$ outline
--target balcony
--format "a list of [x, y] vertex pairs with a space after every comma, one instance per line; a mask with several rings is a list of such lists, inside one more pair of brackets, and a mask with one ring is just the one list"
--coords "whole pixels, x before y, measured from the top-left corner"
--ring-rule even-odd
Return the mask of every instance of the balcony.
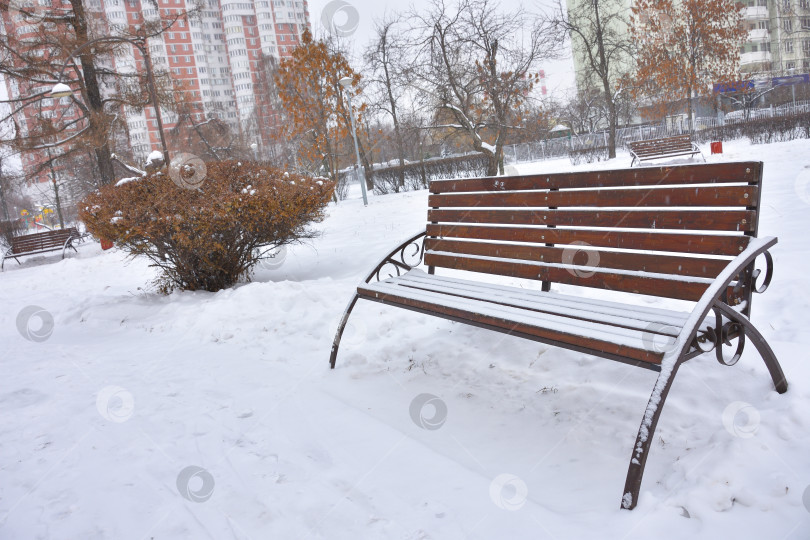
[[757, 42], [766, 41], [770, 39], [770, 34], [769, 30], [765, 29], [757, 29], [749, 31], [748, 41]]
[[768, 12], [768, 8], [764, 6], [755, 6], [753, 7], [746, 7], [744, 11], [744, 15], [746, 20], [757, 19], [766, 19], [769, 17]]
[[771, 62], [771, 53], [767, 51], [757, 51], [753, 52], [742, 53], [740, 56], [741, 65], [744, 65], [762, 62]]

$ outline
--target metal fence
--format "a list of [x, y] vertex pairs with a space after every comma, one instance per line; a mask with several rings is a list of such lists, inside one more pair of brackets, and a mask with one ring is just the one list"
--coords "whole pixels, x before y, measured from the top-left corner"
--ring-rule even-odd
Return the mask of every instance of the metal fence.
[[[569, 156], [574, 151], [608, 147], [608, 134], [606, 130], [592, 133], [575, 135], [569, 137], [509, 145], [504, 146], [504, 161], [509, 164], [521, 163]], [[705, 138], [700, 136], [703, 131], [707, 136], [715, 134], [712, 130], [726, 126], [743, 124], [751, 121], [810, 112], [810, 101], [799, 101], [785, 105], [760, 109], [750, 109], [747, 114], [743, 111], [734, 111], [723, 118], [713, 117], [698, 117], [694, 119], [694, 131], [699, 142]], [[679, 118], [658, 124], [647, 124], [616, 129], [616, 148], [625, 148], [629, 142], [674, 136], [690, 133], [688, 118]]]

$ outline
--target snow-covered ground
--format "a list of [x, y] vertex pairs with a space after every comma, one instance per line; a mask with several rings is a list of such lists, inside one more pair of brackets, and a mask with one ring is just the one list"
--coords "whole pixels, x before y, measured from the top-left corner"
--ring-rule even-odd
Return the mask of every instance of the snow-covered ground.
[[[0, 276], [0, 530], [1, 539], [265, 539], [340, 539], [705, 538], [810, 539], [810, 335], [808, 331], [810, 239], [810, 142], [798, 141], [765, 146], [726, 142], [726, 154], [708, 160], [760, 159], [766, 161], [760, 234], [779, 236], [772, 287], [754, 301], [753, 318], [778, 354], [791, 388], [778, 396], [753, 346], [735, 368], [721, 367], [710, 354], [685, 365], [677, 377], [660, 422], [643, 483], [639, 506], [631, 513], [618, 509], [628, 460], [655, 373], [381, 305], [360, 302], [350, 322], [334, 372], [327, 367], [334, 329], [354, 287], [375, 262], [402, 239], [425, 226], [427, 192], [372, 197], [368, 209], [357, 198], [331, 206], [319, 240], [290, 249], [281, 267], [259, 269], [253, 282], [217, 293], [155, 294], [147, 285], [155, 275], [143, 260], [127, 261], [121, 252], [88, 245], [64, 262], [56, 255], [9, 264]], [[54, 320], [50, 337], [34, 316], [28, 341], [17, 328], [18, 314], [35, 304]], [[567, 159], [517, 166], [521, 172], [572, 170]], [[624, 155], [597, 167], [626, 167], [630, 160]], [[437, 415], [438, 424], [419, 427], [419, 403], [425, 423]]]

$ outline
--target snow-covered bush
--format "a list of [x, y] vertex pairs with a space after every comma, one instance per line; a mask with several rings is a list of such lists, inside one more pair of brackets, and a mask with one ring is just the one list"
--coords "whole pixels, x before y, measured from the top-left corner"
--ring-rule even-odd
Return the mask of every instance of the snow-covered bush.
[[748, 137], [752, 144], [763, 144], [777, 142], [781, 142], [810, 137], [810, 113], [801, 113], [792, 115], [780, 116], [758, 119], [746, 123], [743, 129], [743, 133]]
[[224, 162], [206, 163], [207, 175], [192, 184], [183, 182], [189, 171], [184, 167], [179, 178], [172, 179], [164, 170], [116, 186], [108, 185], [88, 196], [80, 205], [80, 217], [94, 236], [110, 240], [133, 256], [146, 256], [162, 271], [157, 284], [163, 293], [176, 289], [216, 291], [234, 284], [242, 276], [249, 278], [252, 268], [270, 248], [292, 244], [315, 235], [308, 225], [321, 220], [334, 188], [331, 182], [288, 173], [254, 163]]

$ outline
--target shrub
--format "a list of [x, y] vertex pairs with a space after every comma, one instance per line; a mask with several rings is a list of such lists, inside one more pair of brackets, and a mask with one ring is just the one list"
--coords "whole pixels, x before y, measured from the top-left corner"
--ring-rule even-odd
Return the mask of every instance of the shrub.
[[802, 113], [798, 114], [757, 119], [746, 123], [743, 129], [744, 135], [749, 138], [752, 144], [760, 144], [776, 142], [783, 142], [797, 139], [806, 138], [810, 135], [810, 113]]
[[[181, 166], [171, 179], [165, 169], [117, 186], [108, 185], [91, 194], [81, 203], [80, 217], [95, 236], [112, 241], [132, 256], [145, 256], [162, 272], [156, 283], [161, 292], [167, 293], [174, 289], [216, 291], [234, 284], [243, 276], [249, 279], [253, 267], [269, 249], [294, 243], [315, 236], [308, 224], [322, 220], [334, 188], [332, 182], [284, 172], [254, 163], [223, 161], [207, 164], [207, 174], [203, 175], [191, 165]], [[200, 161], [195, 167], [205, 168]]]
[[7, 247], [11, 247], [11, 242], [13, 237], [25, 234], [26, 229], [24, 221], [17, 219], [19, 220], [5, 221], [0, 221], [0, 246]]
[[591, 163], [608, 160], [609, 156], [609, 150], [607, 146], [596, 146], [593, 147], [582, 148], [569, 151], [569, 159], [572, 165], [578, 165], [582, 163], [590, 164]]
[[[428, 187], [429, 181], [436, 179], [448, 179], [470, 177], [481, 177], [486, 176], [488, 158], [482, 154], [475, 153], [466, 155], [417, 161], [408, 163], [403, 166], [395, 165], [374, 170], [374, 193], [379, 194], [385, 194], [403, 191], [424, 189]], [[405, 185], [400, 185], [400, 172], [404, 173]]]

